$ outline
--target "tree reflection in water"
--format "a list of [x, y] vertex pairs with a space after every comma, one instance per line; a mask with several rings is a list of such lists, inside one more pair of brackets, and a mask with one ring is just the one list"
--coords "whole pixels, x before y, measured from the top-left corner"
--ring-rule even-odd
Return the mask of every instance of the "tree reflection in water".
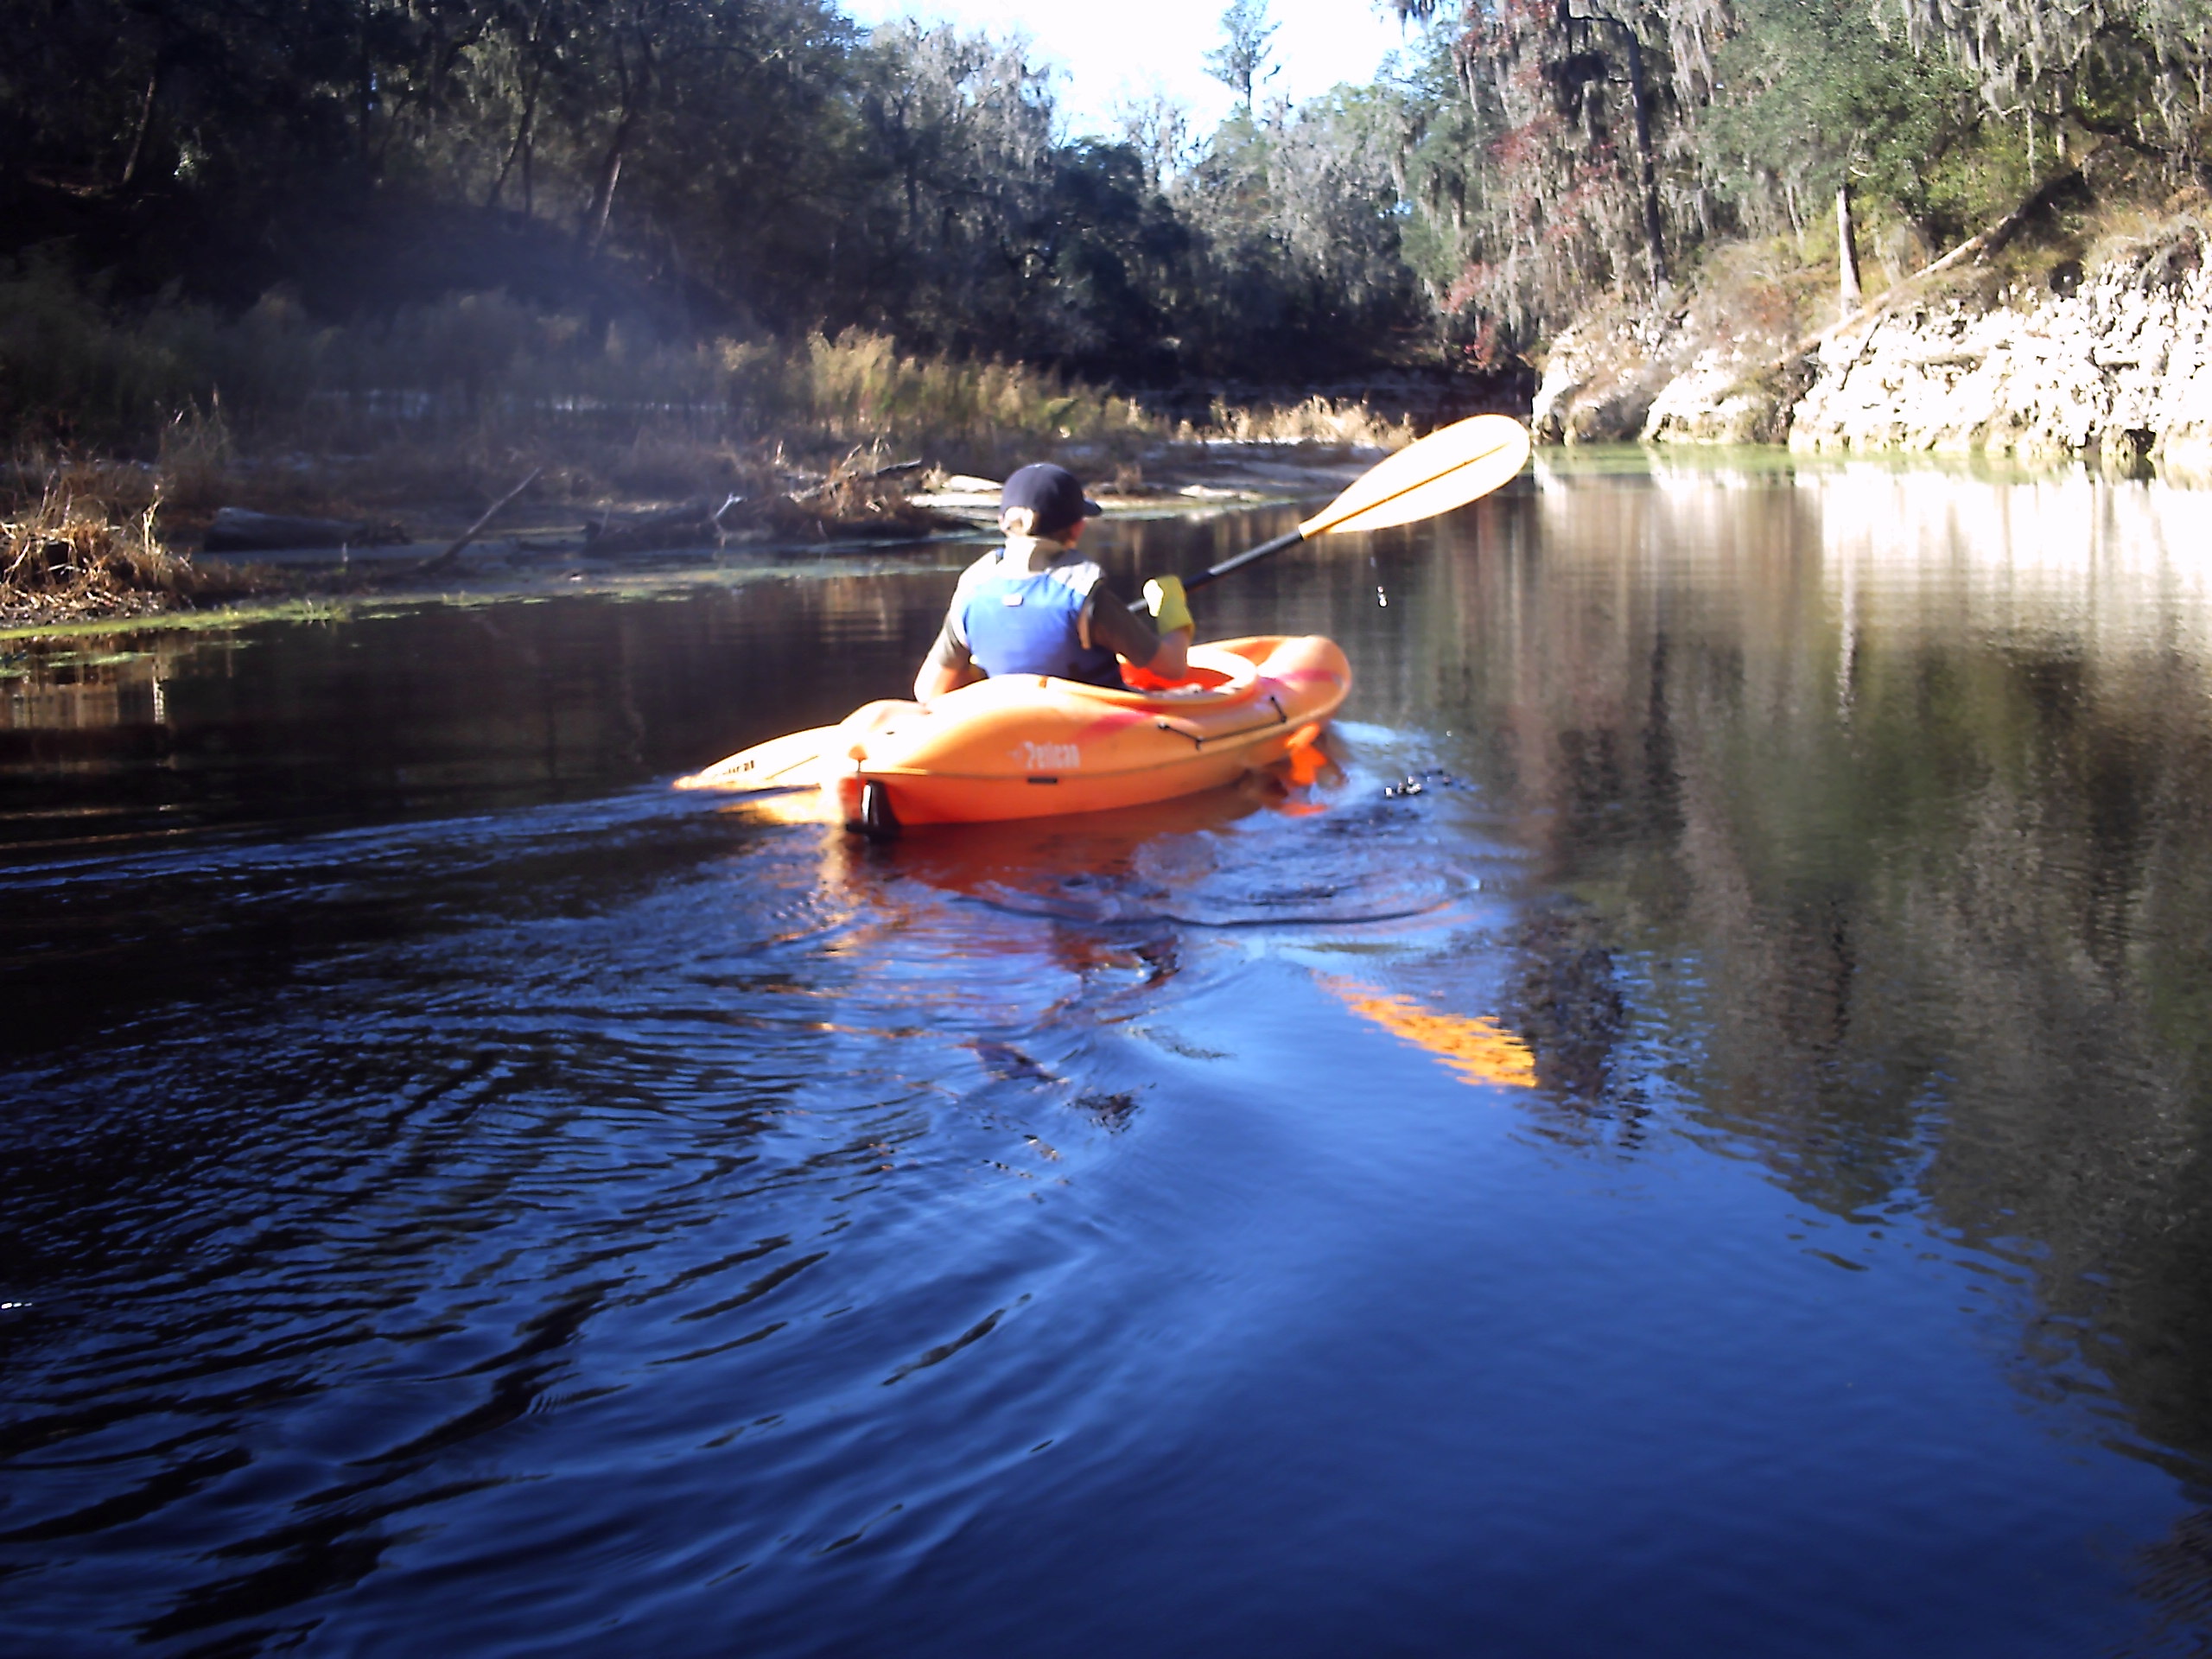
[[[1527, 931], [1518, 1021], [1554, 1091], [1599, 1109], [1663, 1085], [1695, 1123], [1752, 1147], [1800, 1198], [1862, 1225], [1914, 1216], [1935, 1233], [2010, 1258], [2035, 1296], [2012, 1370], [2020, 1387], [2047, 1396], [2101, 1373], [2133, 1427], [2112, 1433], [2194, 1482], [2212, 1446], [2212, 1196], [2203, 1151], [2212, 1124], [2212, 609], [2200, 531], [2202, 497], [2085, 475], [2026, 483], [1863, 464], [1745, 477], [1659, 461], [1648, 478], [1559, 472], [1493, 518], [1487, 556], [1429, 566], [1432, 675], [1464, 674], [1471, 758], [1571, 902], [1538, 914]], [[2212, 1598], [2202, 1513], [2145, 1563], [2145, 1592], [2192, 1618]]]

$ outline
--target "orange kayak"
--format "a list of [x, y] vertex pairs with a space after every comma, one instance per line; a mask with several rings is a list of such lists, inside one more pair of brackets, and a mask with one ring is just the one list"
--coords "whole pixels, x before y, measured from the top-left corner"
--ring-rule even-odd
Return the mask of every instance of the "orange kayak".
[[1117, 809], [1173, 798], [1225, 785], [1313, 741], [1350, 690], [1350, 664], [1332, 640], [1311, 636], [1251, 638], [1192, 647], [1186, 680], [1154, 690], [1111, 690], [1032, 674], [988, 678], [923, 704], [892, 700], [867, 704], [839, 724], [771, 741], [677, 781], [677, 788], [740, 791], [819, 791], [824, 812], [854, 827], [885, 831], [903, 825], [1014, 819]]

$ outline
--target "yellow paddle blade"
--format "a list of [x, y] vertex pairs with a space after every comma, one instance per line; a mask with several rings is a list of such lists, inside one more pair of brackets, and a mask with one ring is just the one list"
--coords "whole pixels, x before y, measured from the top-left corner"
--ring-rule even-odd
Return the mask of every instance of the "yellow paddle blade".
[[1530, 440], [1526, 428], [1508, 416], [1485, 414], [1440, 429], [1379, 463], [1300, 528], [1306, 537], [1334, 532], [1364, 531], [1409, 523], [1447, 512], [1500, 487], [1519, 473], [1529, 455]]
[[723, 760], [699, 772], [677, 779], [673, 787], [689, 790], [746, 791], [813, 787], [820, 781], [811, 768], [839, 732], [838, 727], [824, 727], [795, 733], [761, 743]]

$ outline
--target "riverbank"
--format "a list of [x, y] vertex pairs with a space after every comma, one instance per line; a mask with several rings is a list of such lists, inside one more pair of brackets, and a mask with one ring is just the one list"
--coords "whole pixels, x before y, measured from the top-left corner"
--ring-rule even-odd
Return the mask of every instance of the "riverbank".
[[2181, 483], [2212, 480], [2212, 270], [2206, 261], [2212, 205], [2194, 191], [2170, 199], [2157, 213], [2107, 204], [2068, 214], [2037, 200], [1948, 254], [1883, 281], [1862, 306], [1834, 324], [1838, 269], [1832, 241], [1826, 258], [1793, 261], [1785, 245], [1740, 249], [1712, 263], [1687, 296], [1651, 309], [1621, 308], [1583, 318], [1553, 341], [1531, 414], [1539, 441], [1567, 443], [1637, 439], [1659, 444], [1785, 443], [1795, 451], [1974, 454], [2039, 461], [2078, 460], [2121, 474], [2152, 474]]
[[[939, 540], [985, 539], [995, 531], [997, 477], [955, 472], [918, 456], [885, 462], [881, 450], [855, 452], [822, 469], [794, 461], [661, 445], [654, 461], [627, 474], [632, 486], [571, 493], [582, 471], [541, 466], [503, 487], [471, 494], [454, 467], [296, 457], [193, 472], [117, 462], [54, 462], [6, 473], [13, 499], [0, 518], [0, 637], [205, 622], [249, 614], [331, 611], [356, 605], [662, 587], [734, 558], [744, 570], [829, 556], [853, 560]], [[1328, 497], [1411, 435], [1409, 429], [1319, 404], [1275, 416], [1273, 429], [1316, 435], [1166, 438], [1141, 447], [1060, 444], [1040, 451], [1098, 480], [1090, 492], [1113, 516], [1162, 518]], [[1247, 411], [1245, 432], [1268, 429]]]
[[1219, 478], [1224, 445], [1394, 448], [1427, 424], [1489, 406], [1482, 378], [1403, 370], [1310, 394], [1196, 384], [1148, 400], [1032, 366], [903, 351], [890, 338], [861, 330], [794, 340], [652, 337], [638, 324], [531, 308], [498, 293], [459, 293], [382, 318], [327, 326], [278, 291], [235, 317], [164, 298], [137, 307], [111, 304], [49, 261], [0, 272], [0, 446], [1, 622], [22, 625], [181, 609], [251, 594], [311, 594], [412, 572], [454, 575], [496, 537], [510, 557], [908, 540], [966, 530], [974, 506], [931, 499], [963, 480], [993, 482], [1027, 460], [1062, 459], [1091, 483], [1136, 501], [1188, 488], [1249, 491], [1255, 482]]

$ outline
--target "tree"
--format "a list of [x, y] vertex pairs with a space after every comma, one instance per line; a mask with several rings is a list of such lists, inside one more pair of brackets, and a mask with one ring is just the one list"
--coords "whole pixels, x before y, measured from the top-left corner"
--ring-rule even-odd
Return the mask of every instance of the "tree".
[[1776, 216], [1764, 200], [1777, 200], [1789, 229], [1802, 229], [1825, 198], [1851, 185], [1888, 201], [1921, 226], [1948, 235], [1974, 212], [1944, 197], [1944, 162], [1974, 137], [1981, 120], [1972, 85], [1937, 54], [1898, 51], [1871, 26], [1858, 0], [1737, 0], [1741, 30], [1719, 50], [1715, 64], [1721, 86], [1695, 135], [1704, 164], [1753, 226]]
[[1220, 18], [1224, 44], [1205, 56], [1206, 73], [1236, 92], [1241, 106], [1249, 116], [1252, 109], [1255, 85], [1278, 72], [1268, 65], [1269, 48], [1279, 27], [1268, 19], [1268, 0], [1233, 0]]
[[1142, 158], [1152, 188], [1163, 189], [1195, 159], [1189, 108], [1157, 86], [1141, 97], [1124, 99], [1113, 111], [1121, 139]]

